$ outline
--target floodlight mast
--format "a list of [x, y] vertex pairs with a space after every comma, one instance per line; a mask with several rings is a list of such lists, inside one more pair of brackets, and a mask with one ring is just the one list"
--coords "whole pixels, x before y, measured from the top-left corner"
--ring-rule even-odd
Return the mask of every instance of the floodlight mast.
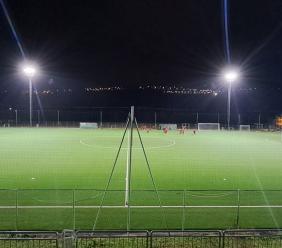
[[228, 92], [227, 109], [227, 125], [229, 131], [230, 129], [230, 125], [231, 107], [231, 99], [232, 85], [238, 78], [238, 72], [236, 70], [232, 70], [228, 69], [230, 70], [225, 71], [224, 76], [224, 78], [226, 82], [228, 85]]
[[25, 65], [23, 68], [23, 72], [26, 77], [28, 78], [29, 82], [29, 121], [31, 128], [32, 126], [32, 78], [35, 76], [36, 72], [36, 68], [32, 65]]

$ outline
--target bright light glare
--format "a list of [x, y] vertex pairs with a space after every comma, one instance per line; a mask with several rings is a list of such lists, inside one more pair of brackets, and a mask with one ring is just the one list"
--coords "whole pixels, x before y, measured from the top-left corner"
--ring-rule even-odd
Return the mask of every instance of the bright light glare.
[[229, 70], [224, 73], [224, 77], [227, 82], [233, 82], [237, 80], [239, 76], [238, 72], [234, 70]]
[[23, 70], [24, 74], [28, 77], [33, 77], [36, 73], [36, 68], [34, 66], [30, 65], [25, 65], [23, 68]]

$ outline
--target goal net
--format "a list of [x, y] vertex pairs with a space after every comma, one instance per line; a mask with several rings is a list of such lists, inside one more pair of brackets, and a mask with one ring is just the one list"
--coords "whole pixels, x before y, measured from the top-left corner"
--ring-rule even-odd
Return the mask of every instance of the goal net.
[[239, 128], [240, 131], [250, 131], [250, 125], [240, 125]]
[[160, 129], [162, 129], [166, 128], [170, 130], [176, 130], [177, 128], [177, 124], [159, 124]]
[[218, 123], [198, 123], [198, 130], [201, 131], [219, 131], [220, 129], [220, 124]]
[[189, 129], [190, 128], [190, 124], [188, 123], [182, 123], [181, 126], [181, 128]]
[[94, 129], [98, 128], [98, 123], [94, 122], [80, 122], [80, 128], [83, 128]]

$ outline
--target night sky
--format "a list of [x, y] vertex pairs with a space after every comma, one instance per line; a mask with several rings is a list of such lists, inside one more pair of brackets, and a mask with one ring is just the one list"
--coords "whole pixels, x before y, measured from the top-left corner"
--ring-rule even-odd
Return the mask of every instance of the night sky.
[[[226, 63], [223, 27], [223, 1], [217, 0], [186, 0], [168, 1], [164, 0], [144, 1], [116, 1], [24, 0], [11, 0], [5, 2], [27, 55], [39, 63], [46, 78], [50, 78], [52, 82], [61, 81], [70, 87], [75, 84], [96, 86], [117, 84], [129, 86], [145, 83], [190, 85], [194, 86], [213, 82], [214, 78]], [[276, 86], [280, 84], [282, 73], [282, 33], [281, 29], [282, 13], [282, 3], [278, 0], [230, 0], [229, 4], [230, 20], [230, 38], [232, 63], [242, 66], [245, 82], [259, 86]], [[4, 79], [11, 78], [21, 58], [19, 50], [1, 9], [0, 14], [0, 71], [3, 85]]]

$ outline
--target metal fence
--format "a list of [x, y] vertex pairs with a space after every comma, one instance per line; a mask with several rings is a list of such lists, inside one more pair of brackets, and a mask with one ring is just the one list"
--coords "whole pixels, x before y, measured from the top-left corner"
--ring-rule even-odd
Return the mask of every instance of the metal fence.
[[280, 230], [231, 230], [229, 231], [224, 231], [223, 233], [222, 240], [223, 242], [222, 247], [230, 248], [245, 247], [256, 248], [263, 247], [261, 248], [276, 247], [282, 247], [282, 231]]
[[[36, 189], [28, 190], [0, 190], [0, 230], [60, 230], [64, 229], [79, 230], [92, 230], [97, 216], [97, 225], [95, 230], [141, 230], [176, 229], [180, 230], [191, 229], [209, 229], [216, 228], [220, 229], [249, 228], [282, 228], [282, 190], [266, 190], [262, 191], [256, 190], [159, 190], [157, 195], [154, 190], [132, 190], [130, 207], [125, 206], [125, 190], [111, 190], [107, 191], [102, 205], [103, 190], [90, 189], [46, 189], [42, 190]], [[128, 224], [128, 216], [129, 212], [131, 217]], [[158, 194], [162, 204], [159, 205]]]
[[[68, 127], [77, 126], [79, 122], [97, 122], [101, 126], [107, 123], [111, 123], [113, 125], [118, 125], [125, 122], [130, 108], [123, 107], [101, 108], [96, 107], [94, 108], [58, 109], [33, 110], [33, 124], [41, 126], [64, 126]], [[221, 126], [227, 126], [227, 117], [225, 112], [198, 112], [185, 109], [148, 108], [136, 107], [135, 110], [137, 119], [139, 123], [149, 123], [153, 125], [160, 123], [175, 123], [179, 124], [184, 123], [189, 123], [192, 125], [199, 123], [220, 123]], [[273, 124], [276, 116], [282, 114], [279, 112], [246, 112], [242, 113], [233, 113], [231, 117], [231, 126], [238, 126], [241, 124], [246, 124], [250, 125], [254, 128], [267, 128], [268, 126]], [[0, 126], [6, 125], [15, 126], [29, 126], [29, 112], [25, 110], [15, 109], [10, 109], [4, 110], [0, 110]]]
[[61, 233], [53, 232], [10, 232], [8, 231], [0, 233], [0, 247], [3, 248], [61, 248], [95, 248], [99, 247], [108, 248], [192, 248], [277, 248], [282, 247], [282, 231], [278, 229], [266, 229], [262, 230], [196, 230], [174, 231], [163, 230], [161, 231], [140, 231], [136, 232], [122, 231], [76, 231], [68, 230]]
[[25, 248], [29, 247], [32, 248], [37, 248], [41, 247], [48, 248], [55, 248], [59, 247], [59, 234], [56, 232], [44, 232], [36, 231], [38, 232], [32, 231], [17, 232], [15, 231], [4, 231], [0, 232], [0, 247], [3, 248], [16, 248], [20, 247]]
[[114, 231], [116, 232], [97, 232], [81, 231], [77, 231], [76, 234], [76, 247], [79, 248], [102, 247], [107, 247], [130, 248], [137, 247], [142, 248], [146, 248], [151, 247], [149, 238], [151, 234], [147, 231], [131, 232]]
[[172, 248], [181, 247], [200, 247], [211, 248], [216, 247], [220, 248], [222, 241], [222, 233], [219, 231], [196, 231], [190, 230], [192, 231], [159, 231], [151, 233], [151, 240], [150, 247], [158, 248], [169, 247], [174, 247]]

